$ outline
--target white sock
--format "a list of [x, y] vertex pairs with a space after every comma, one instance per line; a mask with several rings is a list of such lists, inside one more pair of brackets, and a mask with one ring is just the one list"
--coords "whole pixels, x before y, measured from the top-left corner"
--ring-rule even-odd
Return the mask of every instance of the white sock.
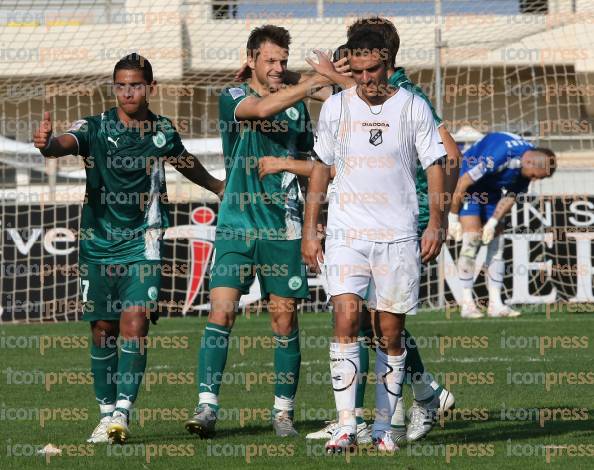
[[500, 308], [504, 306], [501, 297], [501, 292], [503, 284], [504, 264], [503, 260], [493, 259], [488, 267], [488, 281], [489, 303], [492, 307]]
[[421, 377], [412, 379], [411, 387], [413, 392], [414, 399], [417, 401], [424, 401], [429, 399], [433, 397], [436, 391], [431, 387], [432, 377], [429, 373], [423, 373]]
[[359, 347], [359, 342], [349, 343], [338, 343], [332, 342], [330, 345], [330, 367], [334, 394], [338, 416], [338, 421], [341, 426], [351, 426], [355, 433], [356, 427], [356, 418], [355, 413], [356, 391], [359, 375], [360, 366]]
[[504, 306], [501, 299], [501, 290], [503, 285], [503, 281], [505, 269], [503, 258], [503, 239], [500, 237], [495, 237], [489, 244], [487, 248], [487, 256], [486, 260], [487, 266], [487, 277], [489, 297], [489, 303], [491, 307], [500, 308]]
[[462, 245], [457, 263], [457, 270], [460, 283], [466, 294], [466, 289], [470, 289], [470, 293], [472, 294], [472, 288], [474, 280], [475, 263], [478, 251], [481, 243], [480, 234], [473, 232], [465, 233], [463, 235]]
[[463, 305], [467, 305], [470, 306], [474, 305], [473, 291], [473, 287], [464, 287], [462, 291], [463, 292], [463, 296], [462, 301], [463, 301]]
[[375, 369], [376, 377], [376, 400], [375, 419], [373, 427], [373, 432], [382, 431], [387, 431], [391, 429], [391, 421], [395, 411], [397, 401], [402, 395], [402, 386], [405, 375], [405, 367], [406, 349], [400, 356], [389, 356], [378, 348], [377, 352]]
[[294, 400], [292, 399], [281, 396], [282, 397], [275, 396], [274, 405], [274, 409], [282, 411], [293, 411], [294, 409]]
[[405, 427], [405, 411], [404, 400], [401, 396], [397, 402], [395, 411], [393, 415], [392, 414], [391, 425], [394, 427]]
[[117, 399], [115, 406], [116, 410], [114, 410], [113, 415], [114, 417], [116, 413], [122, 413], [116, 408], [125, 409], [128, 413], [128, 417], [133, 404], [130, 400], [124, 399], [119, 399], [118, 401]]
[[104, 415], [111, 414], [115, 411], [116, 405], [114, 404], [100, 404], [99, 406], [101, 415]]
[[216, 394], [209, 392], [200, 392], [199, 395], [199, 403], [200, 405], [204, 404], [217, 405], [218, 407], [218, 397]]

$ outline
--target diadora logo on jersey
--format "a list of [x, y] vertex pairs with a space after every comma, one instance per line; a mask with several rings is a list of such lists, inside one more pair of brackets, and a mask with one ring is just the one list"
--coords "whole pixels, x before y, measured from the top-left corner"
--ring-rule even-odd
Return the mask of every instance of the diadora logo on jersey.
[[299, 112], [296, 108], [292, 107], [286, 109], [285, 112], [289, 118], [293, 120], [297, 120], [299, 117]]
[[166, 138], [163, 132], [162, 131], [158, 131], [153, 137], [153, 142], [156, 147], [159, 148], [163, 147], [166, 143]]
[[113, 143], [113, 145], [117, 148], [118, 146], [117, 142], [118, 144], [119, 136], [118, 138], [114, 140], [111, 136], [108, 136], [107, 139], [109, 142]]
[[362, 127], [390, 127], [389, 123], [385, 122], [362, 122]]
[[368, 132], [370, 132], [370, 136], [369, 141], [372, 145], [377, 146], [383, 143], [382, 134], [382, 129], [372, 129]]
[[289, 279], [288, 284], [288, 285], [291, 290], [295, 290], [299, 289], [302, 285], [302, 279], [298, 276], [294, 276]]

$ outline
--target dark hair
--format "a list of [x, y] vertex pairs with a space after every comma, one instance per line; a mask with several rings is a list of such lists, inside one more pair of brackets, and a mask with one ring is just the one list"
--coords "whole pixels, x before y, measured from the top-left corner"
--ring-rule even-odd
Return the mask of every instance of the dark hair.
[[389, 54], [384, 40], [380, 34], [372, 32], [359, 31], [349, 38], [346, 45], [350, 56], [358, 56], [370, 54], [373, 50], [377, 50], [380, 54], [381, 59], [385, 64], [389, 59]]
[[114, 68], [113, 75], [113, 80], [115, 81], [116, 72], [119, 70], [138, 70], [142, 71], [144, 80], [149, 84], [153, 81], [153, 72], [152, 67], [150, 63], [146, 58], [142, 56], [137, 53], [132, 53], [126, 56], [125, 56], [119, 60], [116, 64]]
[[287, 29], [273, 25], [263, 25], [252, 30], [248, 39], [246, 47], [248, 56], [256, 57], [257, 51], [264, 42], [270, 42], [282, 48], [288, 49], [291, 42], [291, 38]]
[[391, 67], [395, 67], [395, 62], [396, 56], [399, 50], [400, 40], [397, 30], [394, 24], [390, 21], [388, 19], [376, 16], [359, 19], [348, 28], [347, 33], [347, 38], [349, 39], [355, 34], [360, 32], [381, 34], [388, 49], [389, 56], [388, 62]]
[[335, 62], [343, 58], [348, 56], [348, 51], [347, 44], [343, 44], [337, 48], [336, 49], [333, 54], [333, 62]]
[[543, 154], [548, 158], [546, 162], [546, 166], [549, 171], [549, 176], [552, 176], [556, 170], [557, 165], [556, 164], [557, 162], [555, 153], [550, 149], [542, 147], [537, 147], [532, 150], [534, 151]]

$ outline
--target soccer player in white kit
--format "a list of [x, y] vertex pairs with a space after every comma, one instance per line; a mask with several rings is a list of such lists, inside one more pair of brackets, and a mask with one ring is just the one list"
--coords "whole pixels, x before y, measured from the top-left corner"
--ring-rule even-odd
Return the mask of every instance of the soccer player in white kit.
[[[347, 43], [350, 67], [357, 85], [332, 96], [324, 103], [320, 115], [314, 150], [318, 159], [311, 174], [306, 205], [302, 242], [302, 254], [310, 269], [317, 270], [322, 262], [334, 309], [334, 335], [330, 348], [331, 376], [338, 415], [339, 425], [326, 445], [327, 452], [340, 452], [356, 445], [355, 397], [359, 366], [358, 326], [363, 299], [367, 298], [369, 308], [376, 311], [372, 321], [377, 342], [376, 379], [376, 406], [372, 437], [379, 451], [395, 451], [397, 447], [391, 435], [391, 418], [402, 389], [406, 351], [401, 341], [406, 315], [416, 313], [418, 298], [421, 257], [426, 262], [438, 256], [444, 236], [443, 204], [444, 171], [441, 165], [446, 154], [427, 103], [406, 90], [388, 86], [387, 68], [388, 54], [382, 37], [374, 33], [355, 34]], [[419, 246], [417, 231], [418, 206], [415, 183], [417, 158], [426, 171], [429, 185], [430, 221]], [[330, 194], [325, 258], [316, 232], [319, 210], [328, 186], [331, 165], [336, 165], [336, 174]]]

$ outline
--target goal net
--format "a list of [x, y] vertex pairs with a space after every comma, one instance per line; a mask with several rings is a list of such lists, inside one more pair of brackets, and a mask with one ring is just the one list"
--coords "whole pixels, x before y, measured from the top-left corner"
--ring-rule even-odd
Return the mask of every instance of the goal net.
[[[592, 267], [594, 135], [592, 124], [594, 109], [594, 3], [584, 0], [484, 0], [355, 1], [323, 0], [278, 1], [158, 0], [5, 0], [0, 5], [0, 221], [1, 229], [0, 322], [80, 319], [76, 262], [80, 211], [84, 193], [84, 167], [77, 156], [45, 161], [31, 144], [32, 135], [45, 111], [51, 112], [55, 133], [61, 133], [81, 117], [98, 114], [116, 104], [110, 78], [116, 60], [129, 53], [138, 51], [152, 62], [159, 93], [150, 99], [152, 111], [172, 118], [187, 148], [218, 176], [224, 175], [221, 143], [217, 124], [219, 91], [234, 80], [234, 75], [245, 59], [245, 44], [251, 28], [269, 23], [285, 26], [292, 35], [289, 69], [307, 72], [306, 59], [317, 47], [331, 52], [346, 40], [346, 28], [359, 17], [381, 15], [393, 21], [402, 37], [396, 65], [405, 67], [411, 79], [422, 87], [440, 111], [450, 132], [467, 145], [489, 130], [514, 132], [539, 145], [552, 148], [559, 156], [559, 169], [553, 178], [534, 185], [505, 222], [505, 300], [515, 303], [592, 302]], [[160, 301], [169, 315], [200, 314], [208, 310], [208, 270], [218, 206], [217, 199], [168, 167], [166, 173], [173, 225], [165, 235], [165, 268]], [[421, 292], [422, 306], [441, 309], [461, 295], [454, 264], [460, 247], [449, 240], [439, 261], [424, 267]], [[303, 309], [322, 310], [327, 299], [320, 278], [310, 277], [311, 299]], [[481, 267], [477, 266], [476, 297], [484, 300], [487, 293]], [[242, 303], [257, 306], [259, 289], [256, 284]], [[321, 103], [308, 101], [313, 121], [317, 120]]]

